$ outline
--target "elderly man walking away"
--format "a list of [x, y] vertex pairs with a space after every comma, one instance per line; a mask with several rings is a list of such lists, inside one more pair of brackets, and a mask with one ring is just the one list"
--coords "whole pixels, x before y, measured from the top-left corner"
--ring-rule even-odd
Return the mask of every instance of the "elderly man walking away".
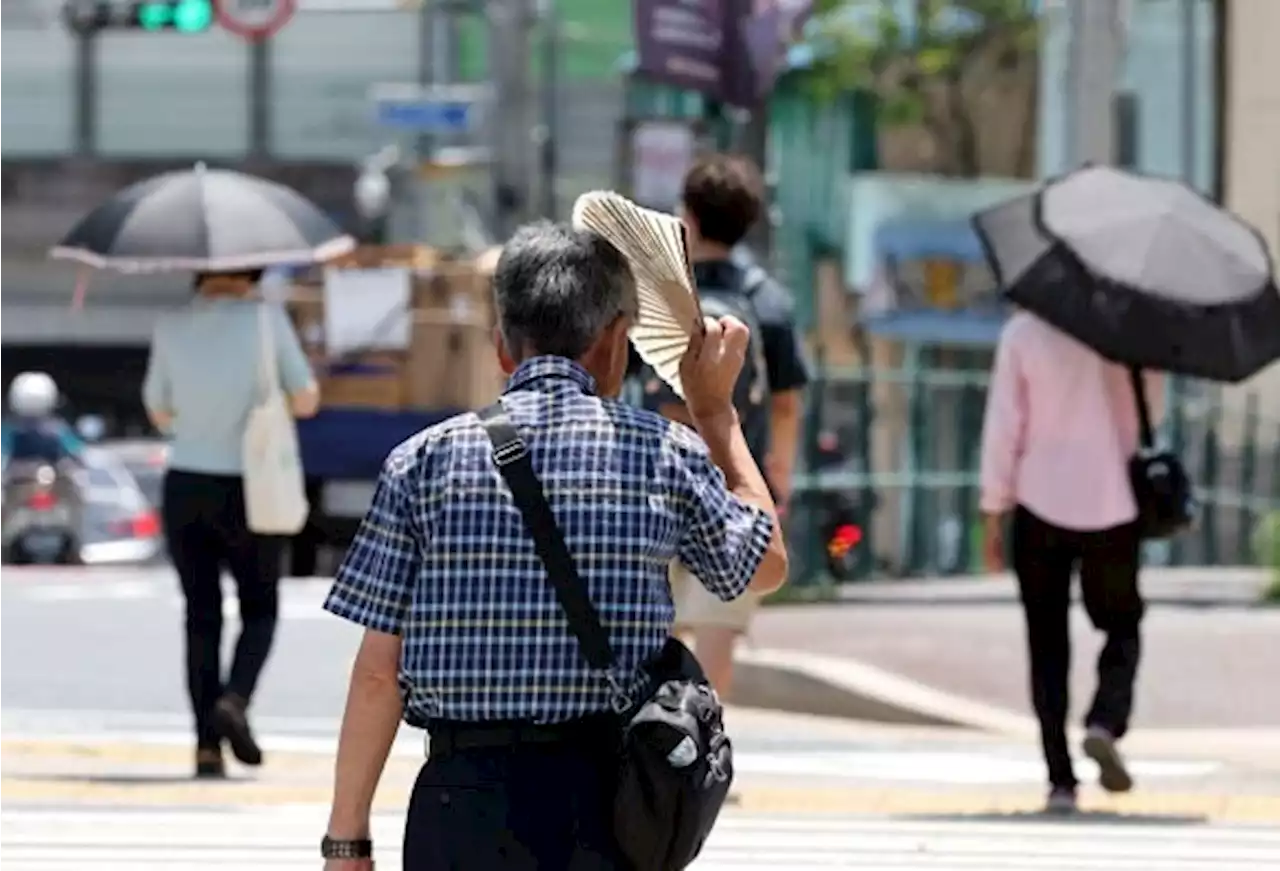
[[[366, 519], [337, 577], [326, 608], [366, 628], [353, 668], [338, 750], [332, 813], [322, 848], [329, 871], [371, 869], [370, 805], [401, 718], [430, 733], [431, 752], [413, 790], [405, 823], [405, 871], [448, 869], [620, 869], [611, 813], [621, 730], [608, 680], [587, 667], [505, 481], [494, 463], [491, 444], [477, 414], [464, 414], [424, 431], [391, 452]], [[629, 355], [626, 332], [637, 305], [634, 279], [622, 255], [602, 237], [541, 223], [520, 230], [506, 246], [494, 278], [502, 365], [511, 376], [501, 404], [519, 432], [568, 547], [635, 694], [647, 684], [640, 666], [661, 651], [674, 624], [667, 567], [677, 556], [721, 600], [778, 588], [786, 574], [786, 555], [772, 499], [744, 438], [730, 398], [747, 346], [746, 327], [735, 319], [709, 320], [682, 362], [681, 372], [696, 431], [616, 401]]]

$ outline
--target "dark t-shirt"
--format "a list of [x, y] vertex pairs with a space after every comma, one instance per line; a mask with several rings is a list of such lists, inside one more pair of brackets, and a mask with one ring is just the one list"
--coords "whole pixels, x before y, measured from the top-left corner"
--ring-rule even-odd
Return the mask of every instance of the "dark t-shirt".
[[[808, 368], [795, 325], [793, 300], [789, 291], [770, 277], [750, 274], [741, 266], [728, 260], [694, 264], [694, 276], [699, 290], [720, 294], [743, 293], [750, 299], [745, 305], [753, 314], [759, 335], [753, 337], [752, 342], [759, 341], [771, 394], [800, 389], [809, 382]], [[744, 436], [757, 462], [762, 464], [769, 448], [770, 434], [770, 405], [766, 402], [748, 409], [739, 409]], [[663, 405], [681, 403], [679, 397], [650, 369], [642, 364], [633, 348], [629, 370], [643, 379], [643, 406], [656, 411]]]

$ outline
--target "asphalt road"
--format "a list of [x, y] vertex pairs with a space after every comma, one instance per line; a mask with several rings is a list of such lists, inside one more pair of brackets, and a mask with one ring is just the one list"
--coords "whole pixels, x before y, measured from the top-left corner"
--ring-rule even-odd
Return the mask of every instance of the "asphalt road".
[[[794, 649], [853, 659], [946, 692], [1014, 712], [1029, 711], [1025, 631], [1019, 605], [1011, 596], [1001, 602], [992, 597], [969, 600], [911, 601], [902, 598], [764, 609], [752, 629], [752, 642], [766, 649]], [[1280, 608], [1255, 607], [1243, 601], [1211, 603], [1169, 599], [1150, 603], [1143, 627], [1143, 654], [1135, 700], [1134, 728], [1280, 728], [1280, 692], [1276, 692], [1276, 665], [1280, 663]], [[1078, 606], [1072, 616], [1072, 703], [1078, 719], [1087, 707], [1095, 684], [1095, 662], [1103, 640]]]
[[[159, 715], [158, 721], [186, 715], [181, 599], [171, 570], [166, 567], [130, 569], [7, 569], [0, 590], [0, 669], [0, 707], [7, 710], [120, 712]], [[284, 592], [282, 617], [272, 658], [260, 684], [254, 710], [258, 716], [331, 719], [340, 716], [346, 691], [347, 668], [359, 637], [358, 629], [320, 610], [326, 584], [303, 580]], [[228, 656], [237, 626], [233, 615], [226, 623]], [[234, 600], [226, 606], [234, 615]]]

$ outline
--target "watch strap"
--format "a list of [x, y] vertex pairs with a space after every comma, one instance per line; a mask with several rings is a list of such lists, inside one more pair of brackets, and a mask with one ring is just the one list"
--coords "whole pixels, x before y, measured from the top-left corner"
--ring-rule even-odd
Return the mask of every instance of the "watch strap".
[[321, 856], [325, 859], [364, 859], [372, 857], [373, 847], [372, 840], [367, 838], [361, 839], [337, 840], [326, 835], [321, 842]]

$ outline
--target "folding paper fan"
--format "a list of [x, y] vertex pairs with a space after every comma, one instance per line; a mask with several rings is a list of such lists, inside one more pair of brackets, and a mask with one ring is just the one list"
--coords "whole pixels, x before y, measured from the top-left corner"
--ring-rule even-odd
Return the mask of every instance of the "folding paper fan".
[[679, 363], [687, 347], [692, 330], [702, 323], [688, 258], [685, 226], [677, 217], [641, 207], [615, 192], [593, 191], [580, 196], [574, 206], [572, 221], [575, 228], [589, 230], [603, 236], [615, 245], [629, 261], [637, 282], [640, 313], [628, 333], [638, 353], [679, 396], [684, 397], [679, 377]]

